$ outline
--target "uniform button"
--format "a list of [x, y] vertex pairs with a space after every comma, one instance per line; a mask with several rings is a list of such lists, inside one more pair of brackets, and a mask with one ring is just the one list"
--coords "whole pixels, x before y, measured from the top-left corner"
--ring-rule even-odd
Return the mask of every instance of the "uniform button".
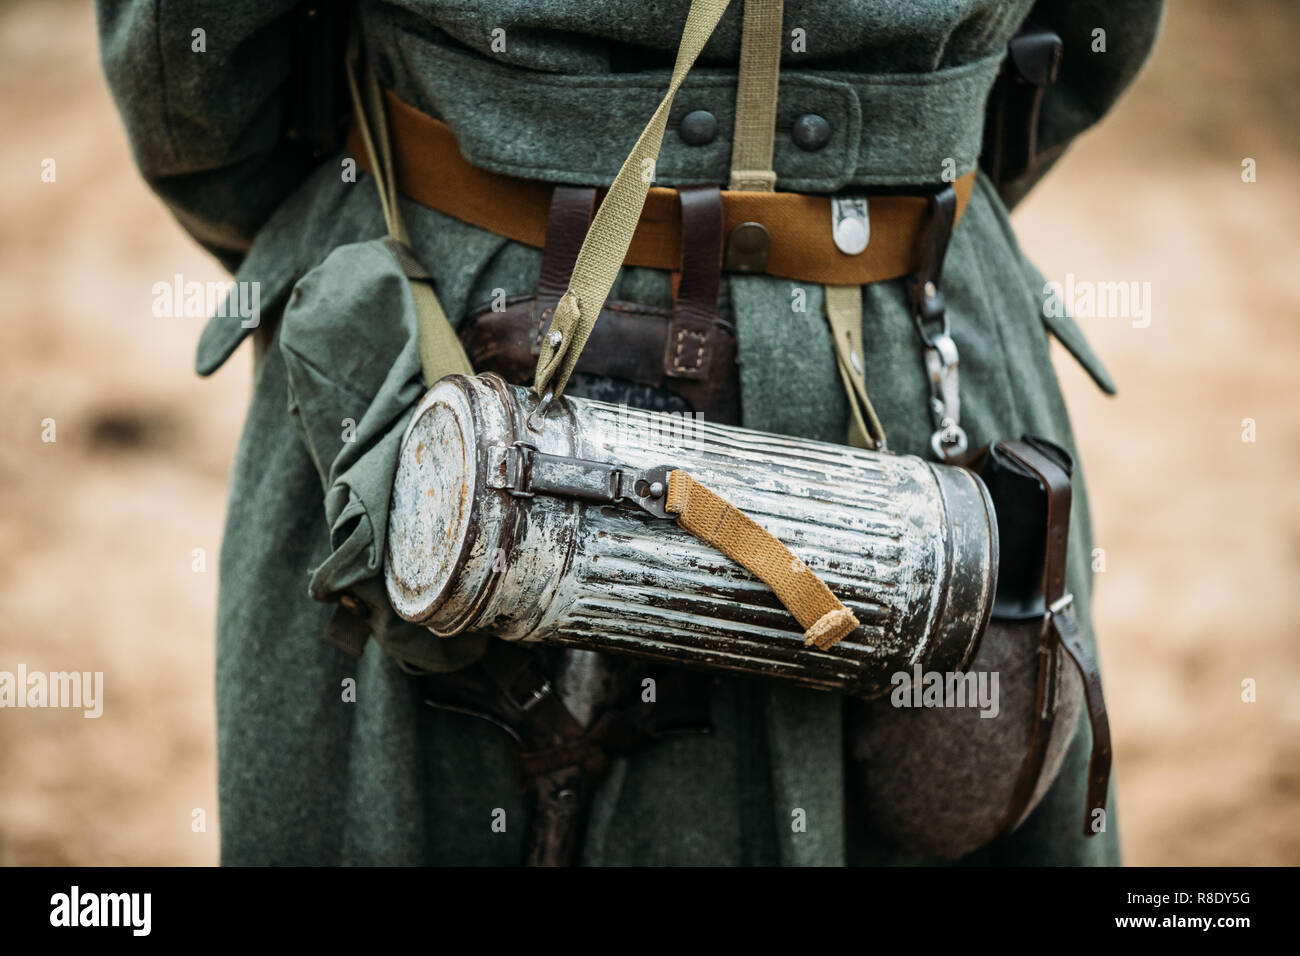
[[715, 139], [717, 131], [717, 119], [709, 110], [695, 110], [684, 116], [679, 127], [679, 135], [686, 144], [695, 146], [708, 144]]
[[724, 267], [727, 271], [740, 272], [764, 272], [770, 247], [770, 235], [765, 226], [757, 222], [747, 222], [739, 225], [733, 230], [729, 238], [724, 259]]
[[807, 151], [816, 151], [824, 147], [830, 141], [832, 130], [829, 122], [821, 116], [816, 114], [804, 114], [795, 121], [792, 131], [793, 140], [798, 147]]

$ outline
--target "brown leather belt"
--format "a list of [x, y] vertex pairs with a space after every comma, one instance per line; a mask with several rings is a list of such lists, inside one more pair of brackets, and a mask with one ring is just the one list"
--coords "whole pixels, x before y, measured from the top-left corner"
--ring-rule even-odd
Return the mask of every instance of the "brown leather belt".
[[[925, 196], [875, 195], [869, 197], [870, 240], [865, 250], [855, 256], [842, 253], [834, 243], [830, 197], [781, 191], [771, 193], [723, 190], [723, 237], [730, 237], [742, 224], [759, 223], [768, 231], [769, 245], [764, 266], [733, 271], [761, 271], [774, 276], [832, 285], [859, 285], [902, 277], [914, 271], [919, 260], [915, 247], [929, 212]], [[397, 184], [403, 195], [446, 215], [540, 249], [545, 244], [553, 184], [496, 174], [464, 160], [450, 126], [408, 105], [389, 90], [385, 92]], [[676, 272], [682, 266], [682, 207], [677, 189], [652, 187], [625, 263]], [[957, 195], [957, 217], [961, 217], [972, 191], [976, 174], [970, 173], [951, 183]], [[368, 169], [365, 150], [355, 125], [349, 134], [348, 149], [363, 169]]]

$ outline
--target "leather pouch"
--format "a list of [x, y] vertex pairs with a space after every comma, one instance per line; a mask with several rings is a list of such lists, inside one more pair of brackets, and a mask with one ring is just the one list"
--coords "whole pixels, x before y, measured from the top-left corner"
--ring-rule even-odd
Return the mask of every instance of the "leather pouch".
[[[970, 463], [989, 488], [997, 512], [1000, 540], [999, 583], [993, 616], [977, 652], [962, 675], [898, 675], [894, 692], [876, 701], [848, 703], [854, 778], [874, 833], [900, 849], [942, 860], [956, 859], [992, 842], [1001, 834], [1017, 827], [1035, 808], [1056, 777], [1076, 731], [1085, 698], [1084, 682], [1047, 629], [1045, 567], [1055, 561], [1050, 546], [1063, 549], [1065, 530], [1049, 528], [1049, 496], [1063, 484], [1067, 490], [1073, 463], [1066, 451], [1043, 439], [1027, 438], [1017, 442], [999, 442], [977, 453]], [[1048, 484], [1024, 464], [1016, 450], [1034, 457], [1039, 469], [1056, 469]], [[1060, 524], [1059, 501], [1050, 518]], [[964, 698], [954, 692], [960, 684], [967, 690]]]

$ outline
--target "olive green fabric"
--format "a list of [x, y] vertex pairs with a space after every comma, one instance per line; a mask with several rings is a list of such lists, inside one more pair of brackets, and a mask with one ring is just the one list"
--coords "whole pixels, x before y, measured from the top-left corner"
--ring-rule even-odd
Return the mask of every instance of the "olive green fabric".
[[[357, 659], [321, 639], [373, 624], [378, 636], [400, 647], [405, 626], [385, 614], [375, 586], [395, 444], [420, 375], [409, 292], [377, 241], [386, 232], [372, 181], [344, 181], [342, 153], [316, 163], [283, 139], [293, 58], [290, 0], [196, 0], [160, 5], [144, 0], [99, 0], [104, 65], [143, 174], [198, 241], [260, 287], [263, 314], [255, 335], [255, 387], [232, 472], [218, 611], [218, 752], [224, 863], [518, 863], [525, 813], [504, 735], [486, 722], [423, 707], [416, 686], [374, 640]], [[596, 5], [558, 0], [493, 0], [470, 8], [453, 0], [360, 3], [381, 78], [407, 100], [449, 119], [471, 156], [531, 155], [539, 179], [609, 182], [663, 92], [686, 8], [624, 0]], [[618, 763], [596, 795], [582, 858], [587, 864], [922, 864], [926, 858], [875, 833], [855, 783], [860, 776], [843, 729], [855, 701], [769, 682], [722, 680], [713, 685], [711, 734], [674, 740]], [[932, 75], [986, 89], [1004, 45], [1029, 10], [1029, 2], [920, 0], [786, 0], [785, 31], [805, 30], [807, 52], [783, 54], [775, 163], [779, 188], [889, 183], [955, 157], [959, 172], [974, 165], [970, 137], [983, 118], [945, 109], [937, 91], [915, 115], [872, 116], [872, 90], [927, 89]], [[982, 177], [949, 251], [943, 286], [961, 359], [963, 422], [973, 444], [1032, 431], [1076, 450], [1050, 362], [1047, 323], [1106, 389], [1111, 383], [1071, 319], [1042, 317], [1043, 279], [1018, 251], [1002, 200]], [[722, 306], [737, 325], [746, 426], [842, 442], [849, 419], [820, 289], [758, 275], [725, 279]], [[1057, 145], [1067, 143], [1109, 107], [1149, 49], [1156, 23], [1156, 0], [1093, 0], [1044, 5], [1065, 39], [1068, 88], [1056, 92], [1042, 119]], [[530, 294], [537, 280], [539, 253], [404, 201], [412, 245], [453, 322], [498, 295]], [[924, 454], [930, 430], [923, 359], [899, 281], [863, 288], [865, 383], [894, 451]], [[1017, 831], [962, 859], [968, 863], [1089, 864], [1118, 862], [1117, 814], [1101, 838], [1079, 834], [1089, 736], [1083, 723], [1045, 800]], [[739, 4], [732, 5], [701, 60], [716, 76], [684, 87], [675, 109], [693, 108], [692, 91], [730, 128], [724, 75], [739, 54]], [[545, 103], [626, 101], [633, 94], [651, 101], [645, 112], [611, 110], [578, 169], [555, 145], [569, 116]], [[658, 174], [661, 186], [725, 175], [729, 151], [722, 140], [693, 154], [671, 130]], [[1068, 577], [1088, 629], [1090, 528], [1082, 471], [1077, 476]], [[842, 137], [820, 154], [800, 152], [780, 129], [790, 110], [825, 114]], [[210, 374], [251, 334], [237, 319], [213, 318], [199, 341], [197, 369]], [[620, 273], [612, 295], [659, 306], [672, 301], [667, 275], [633, 268]], [[363, 624], [340, 615], [327, 597], [345, 587], [376, 608]], [[1089, 55], [1093, 27], [1109, 28], [1111, 53]], [[191, 53], [191, 29], [207, 24], [207, 54]], [[429, 65], [472, 64], [473, 84]], [[475, 656], [475, 647], [449, 645], [446, 667]], [[531, 96], [527, 113], [509, 106]]]
[[738, 65], [731, 166], [729, 185], [734, 190], [774, 191], [776, 176], [773, 166], [781, 55], [785, 44], [782, 0], [744, 0], [741, 53]]
[[863, 326], [861, 286], [825, 286], [823, 290], [827, 318], [836, 352], [837, 363], [844, 386], [846, 399], [851, 414], [846, 444], [874, 450], [887, 450], [887, 438], [866, 389], [862, 359], [864, 352], [861, 339]]

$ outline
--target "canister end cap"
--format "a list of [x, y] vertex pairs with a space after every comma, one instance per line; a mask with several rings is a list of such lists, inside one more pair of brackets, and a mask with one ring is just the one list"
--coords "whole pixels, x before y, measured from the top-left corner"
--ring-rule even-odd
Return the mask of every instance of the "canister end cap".
[[443, 380], [427, 393], [409, 424], [399, 456], [389, 516], [385, 576], [389, 598], [398, 614], [406, 620], [432, 625], [432, 620], [455, 589], [473, 537], [477, 468], [477, 449], [473, 434], [473, 414], [466, 392], [453, 380]]

